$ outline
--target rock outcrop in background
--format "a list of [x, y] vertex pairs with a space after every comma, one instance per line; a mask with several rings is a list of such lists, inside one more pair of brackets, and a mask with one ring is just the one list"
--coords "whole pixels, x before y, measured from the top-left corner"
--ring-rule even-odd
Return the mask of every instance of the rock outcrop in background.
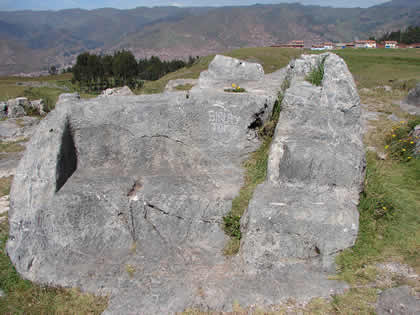
[[25, 97], [19, 97], [17, 98], [8, 100], [7, 102], [0, 102], [0, 119], [11, 118], [17, 118], [22, 117], [26, 115], [26, 110], [30, 110], [42, 116], [47, 115], [45, 103], [42, 99], [30, 101]]
[[[235, 300], [242, 305], [272, 305], [292, 297], [300, 301], [339, 292], [346, 286], [342, 283], [328, 280], [324, 269], [332, 270], [332, 260], [339, 251], [353, 244], [357, 232], [358, 218], [356, 206], [363, 177], [364, 158], [361, 137], [359, 101], [352, 77], [343, 61], [332, 53], [326, 56], [323, 87], [314, 87], [304, 81], [304, 76], [311, 68], [306, 57], [286, 69], [265, 76], [260, 65], [217, 56], [191, 91], [139, 96], [120, 96], [82, 100], [75, 95], [62, 95], [55, 109], [40, 124], [17, 170], [11, 193], [10, 234], [7, 251], [18, 272], [30, 280], [46, 284], [80, 288], [99, 294], [111, 294], [108, 314], [160, 314], [173, 313], [191, 307], [228, 311]], [[240, 254], [233, 258], [223, 257], [222, 250], [228, 239], [221, 224], [242, 184], [244, 175], [241, 163], [261, 144], [256, 128], [269, 119], [285, 78], [293, 83], [286, 93], [281, 115], [269, 157], [269, 178], [257, 190], [242, 223], [244, 237]], [[233, 82], [246, 89], [245, 93], [224, 93]]]

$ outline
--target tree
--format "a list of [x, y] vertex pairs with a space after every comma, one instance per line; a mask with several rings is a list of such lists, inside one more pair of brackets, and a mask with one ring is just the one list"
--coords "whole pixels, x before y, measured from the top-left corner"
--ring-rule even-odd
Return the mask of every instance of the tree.
[[58, 70], [56, 66], [55, 65], [51, 66], [48, 70], [48, 71], [50, 75], [54, 75], [58, 74]]
[[121, 80], [124, 84], [137, 75], [137, 66], [138, 68], [137, 62], [134, 56], [131, 52], [127, 51], [120, 51], [115, 53], [113, 59], [112, 68], [114, 76]]

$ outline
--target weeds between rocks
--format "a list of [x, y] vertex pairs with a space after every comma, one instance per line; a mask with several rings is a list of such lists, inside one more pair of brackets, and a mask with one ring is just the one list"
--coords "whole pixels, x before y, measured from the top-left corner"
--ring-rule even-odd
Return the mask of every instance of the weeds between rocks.
[[258, 150], [257, 150], [250, 155], [249, 159], [244, 162], [243, 166], [245, 169], [245, 181], [237, 197], [233, 199], [231, 211], [223, 218], [223, 225], [225, 233], [231, 237], [231, 238], [224, 248], [224, 255], [229, 256], [235, 255], [239, 250], [241, 237], [240, 220], [243, 214], [247, 208], [252, 197], [256, 187], [266, 179], [267, 171], [267, 164], [269, 151], [274, 133], [279, 117], [281, 109], [281, 103], [283, 99], [283, 93], [279, 93], [278, 98], [273, 107], [271, 118], [259, 129], [258, 134], [260, 138], [263, 142]]

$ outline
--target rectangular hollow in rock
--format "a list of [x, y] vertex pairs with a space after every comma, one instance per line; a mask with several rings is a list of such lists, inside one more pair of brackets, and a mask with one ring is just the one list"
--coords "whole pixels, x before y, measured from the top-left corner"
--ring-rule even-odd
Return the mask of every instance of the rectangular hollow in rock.
[[59, 151], [57, 167], [56, 171], [57, 175], [56, 180], [56, 192], [58, 192], [64, 185], [69, 178], [70, 178], [77, 168], [77, 154], [72, 131], [69, 121], [66, 121], [61, 140], [60, 151]]

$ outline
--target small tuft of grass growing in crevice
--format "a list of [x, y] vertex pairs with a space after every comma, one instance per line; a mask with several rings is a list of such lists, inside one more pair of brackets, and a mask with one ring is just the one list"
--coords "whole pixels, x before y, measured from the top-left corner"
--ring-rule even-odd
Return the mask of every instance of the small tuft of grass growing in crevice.
[[129, 274], [130, 278], [133, 278], [136, 271], [136, 269], [133, 265], [129, 264], [128, 263], [125, 267], [126, 272]]
[[250, 155], [249, 159], [244, 162], [243, 166], [245, 169], [245, 181], [237, 197], [233, 199], [231, 211], [223, 218], [223, 225], [225, 233], [231, 237], [229, 241], [226, 245], [223, 252], [225, 256], [231, 256], [237, 254], [239, 250], [241, 237], [242, 237], [240, 227], [240, 219], [247, 208], [254, 192], [255, 188], [266, 179], [267, 171], [267, 164], [269, 151], [281, 110], [281, 103], [283, 99], [283, 91], [278, 94], [278, 98], [273, 106], [271, 118], [262, 126], [258, 130], [258, 135], [263, 142], [259, 148]]
[[306, 80], [312, 84], [316, 86], [321, 86], [322, 84], [323, 79], [324, 75], [324, 66], [326, 58], [326, 56], [323, 56], [319, 61], [316, 67], [312, 69], [308, 75], [307, 74]]
[[237, 87], [239, 88], [231, 88], [223, 90], [226, 92], [235, 93], [243, 93], [247, 91], [243, 88]]
[[194, 85], [192, 84], [186, 83], [188, 84], [184, 84], [178, 85], [176, 86], [175, 89], [181, 91], [187, 91], [191, 90]]

